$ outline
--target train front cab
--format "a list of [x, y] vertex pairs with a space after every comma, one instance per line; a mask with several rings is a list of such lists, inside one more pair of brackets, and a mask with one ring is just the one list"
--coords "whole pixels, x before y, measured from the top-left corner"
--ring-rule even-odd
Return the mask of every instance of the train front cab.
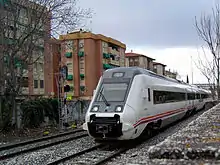
[[[136, 115], [134, 109], [126, 104], [126, 102], [131, 86], [133, 78], [135, 74], [133, 70], [126, 71], [126, 72], [122, 69], [116, 70], [118, 69], [113, 69], [104, 72], [103, 76], [100, 81], [94, 96], [87, 112], [86, 117], [86, 121], [83, 126], [84, 129], [88, 131], [89, 135], [96, 139], [101, 140], [115, 139], [120, 140], [126, 138], [130, 139], [129, 135], [133, 133], [131, 130], [133, 127], [133, 125], [129, 124], [136, 121]], [[129, 116], [126, 115], [126, 121], [131, 121], [128, 123], [124, 122], [124, 114], [129, 111]], [[129, 134], [125, 132], [130, 132]]]

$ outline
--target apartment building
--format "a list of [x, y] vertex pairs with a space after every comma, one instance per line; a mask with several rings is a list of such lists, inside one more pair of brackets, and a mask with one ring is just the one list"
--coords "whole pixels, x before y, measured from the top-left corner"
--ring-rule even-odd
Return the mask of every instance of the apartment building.
[[155, 59], [149, 57], [142, 54], [135, 53], [134, 54], [132, 50], [131, 52], [127, 53], [125, 53], [126, 61], [126, 66], [130, 67], [135, 66], [147, 69], [153, 71], [154, 67], [153, 69], [153, 62]]
[[[17, 46], [14, 40], [19, 42], [22, 38], [26, 36], [28, 31], [35, 26], [37, 27], [31, 35], [32, 39], [29, 39], [23, 43], [22, 47], [16, 55], [15, 63], [17, 69], [16, 73], [23, 71], [21, 83], [21, 91], [23, 95], [45, 95], [45, 82], [44, 80], [47, 75], [44, 74], [45, 70], [44, 63], [45, 59], [45, 55], [47, 55], [49, 48], [47, 41], [49, 40], [50, 32], [50, 21], [49, 19], [45, 21], [41, 19], [37, 21], [33, 18], [38, 18], [30, 11], [39, 9], [40, 12], [41, 8], [43, 11], [43, 6], [38, 5], [32, 2], [27, 0], [28, 1], [11, 1], [11, 4], [4, 4], [9, 1], [2, 1], [5, 2], [0, 4], [5, 6], [1, 9], [1, 16], [5, 16], [1, 21], [5, 22], [5, 29], [1, 36], [1, 40], [5, 47], [6, 45], [9, 52], [13, 45]], [[3, 51], [4, 61], [4, 66], [2, 65], [4, 72], [7, 72], [7, 52], [5, 55]], [[24, 64], [23, 59], [26, 55], [28, 51], [29, 65]], [[14, 15], [16, 11], [16, 21]], [[15, 8], [17, 10], [11, 10]], [[16, 25], [16, 28], [13, 26]]]
[[86, 99], [90, 100], [93, 94], [93, 91], [96, 87], [99, 79], [103, 72], [108, 69], [116, 67], [125, 66], [125, 53], [126, 45], [116, 40], [106, 36], [99, 34], [92, 34], [94, 33], [84, 31], [81, 29], [78, 31], [63, 35], [60, 36], [61, 46], [61, 66], [67, 66], [68, 70], [68, 76], [65, 82], [66, 86], [67, 84], [71, 87], [71, 91], [67, 93], [67, 99], [79, 98]]
[[153, 71], [158, 74], [161, 75], [165, 75], [165, 69], [166, 65], [161, 63], [155, 62], [153, 62], [153, 69], [154, 67]]

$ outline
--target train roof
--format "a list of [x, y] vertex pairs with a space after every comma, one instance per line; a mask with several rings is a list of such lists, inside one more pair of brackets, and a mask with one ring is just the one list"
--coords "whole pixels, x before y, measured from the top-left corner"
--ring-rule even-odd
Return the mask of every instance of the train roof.
[[185, 86], [188, 90], [193, 91], [191, 90], [196, 91], [207, 93], [211, 93], [208, 91], [203, 89], [198, 87], [198, 86], [188, 84], [179, 80], [178, 80], [171, 78], [161, 75], [155, 73], [149, 70], [138, 67], [116, 67], [118, 68], [114, 68], [106, 70], [105, 72], [118, 72], [116, 71], [121, 72], [131, 71], [141, 74], [143, 74], [153, 77], [167, 81], [171, 82], [176, 83], [177, 87], [179, 85], [177, 85], [178, 83], [181, 87], [182, 85]]
[[118, 68], [114, 68], [104, 71], [106, 72], [113, 71], [117, 71], [124, 72], [129, 71], [140, 72], [138, 73], [143, 74], [153, 77], [157, 77], [155, 78], [161, 79], [172, 82], [182, 84], [189, 85], [185, 83], [178, 80], [174, 79], [161, 75], [159, 75], [149, 70], [137, 67], [116, 67]]

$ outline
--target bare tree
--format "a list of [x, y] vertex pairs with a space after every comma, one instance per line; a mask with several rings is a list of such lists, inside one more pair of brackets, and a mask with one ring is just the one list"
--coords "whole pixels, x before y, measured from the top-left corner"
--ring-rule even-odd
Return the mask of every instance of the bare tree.
[[[22, 90], [28, 88], [30, 83], [29, 77], [29, 73], [33, 72], [33, 65], [36, 64], [43, 63], [45, 53], [49, 53], [44, 48], [48, 46], [51, 36], [56, 36], [60, 34], [65, 33], [74, 29], [78, 26], [82, 26], [84, 20], [92, 17], [92, 11], [89, 9], [82, 9], [76, 6], [76, 0], [0, 0], [0, 51], [0, 63], [1, 69], [0, 73], [1, 93], [2, 98], [5, 100], [10, 110], [15, 114], [12, 116], [16, 116], [16, 104], [15, 99], [22, 94]], [[40, 70], [36, 70], [39, 75]], [[14, 119], [12, 124], [16, 124]]]
[[[204, 48], [202, 46], [202, 52], [201, 54], [199, 50], [198, 53], [198, 59], [193, 61], [196, 66], [200, 71], [202, 75], [206, 78], [208, 82], [209, 88], [211, 90], [213, 99], [215, 98], [216, 94], [216, 87], [217, 73], [216, 73], [217, 71], [215, 67], [216, 67], [215, 62], [211, 57], [211, 60], [207, 58], [207, 56]], [[202, 58], [203, 56], [203, 60]]]
[[[219, 55], [220, 37], [220, 10], [219, 5], [220, 4], [216, 3], [214, 8], [212, 8], [212, 13], [210, 14], [206, 14], [202, 15], [198, 22], [197, 18], [195, 18], [195, 26], [198, 34], [200, 38], [204, 41], [206, 46], [209, 50], [212, 56], [212, 58], [211, 62], [207, 60], [201, 60], [201, 57], [198, 64], [199, 68], [202, 73], [207, 79], [209, 83], [214, 80], [215, 80], [217, 85], [217, 89], [218, 99], [220, 99], [219, 77], [219, 61], [220, 53]], [[206, 57], [206, 54], [204, 50], [203, 48], [203, 52]]]

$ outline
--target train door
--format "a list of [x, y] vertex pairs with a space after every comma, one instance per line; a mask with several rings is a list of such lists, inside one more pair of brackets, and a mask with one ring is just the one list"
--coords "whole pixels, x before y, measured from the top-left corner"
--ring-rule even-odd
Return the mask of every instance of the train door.
[[194, 108], [195, 104], [195, 96], [196, 94], [193, 90], [192, 95], [192, 110]]
[[151, 113], [150, 112], [152, 105], [151, 103], [153, 98], [152, 97], [152, 91], [150, 87], [145, 87], [144, 89], [143, 87], [142, 94], [142, 105], [141, 110], [139, 115], [142, 117], [147, 116]]
[[191, 90], [187, 89], [186, 90], [186, 109], [189, 110], [191, 109], [192, 103], [191, 92], [192, 94]]

